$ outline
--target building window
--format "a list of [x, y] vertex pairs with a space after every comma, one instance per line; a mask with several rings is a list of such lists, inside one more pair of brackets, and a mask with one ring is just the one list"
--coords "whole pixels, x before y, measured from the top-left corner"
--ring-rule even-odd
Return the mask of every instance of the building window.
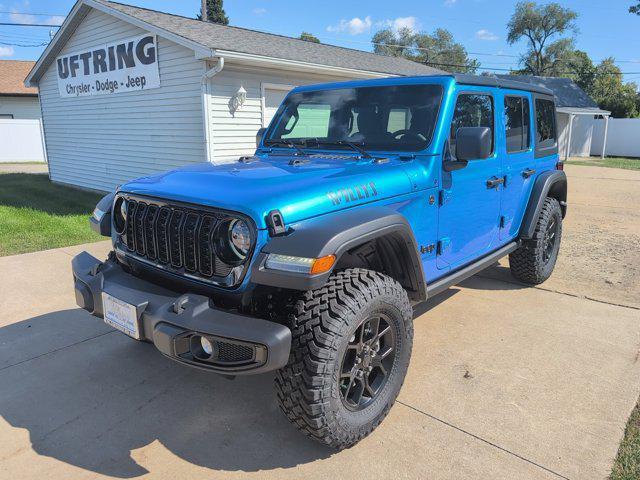
[[523, 151], [529, 149], [530, 145], [530, 114], [529, 101], [526, 97], [512, 96], [505, 96], [505, 107], [506, 149], [508, 153]]
[[544, 99], [535, 99], [536, 119], [536, 140], [538, 149], [553, 147], [556, 145], [556, 127], [555, 110], [553, 101]]
[[451, 126], [450, 139], [450, 153], [455, 158], [456, 144], [456, 134], [458, 129], [462, 127], [487, 127], [491, 129], [492, 147], [492, 153], [494, 149], [494, 109], [492, 96], [487, 94], [460, 94], [458, 97]]

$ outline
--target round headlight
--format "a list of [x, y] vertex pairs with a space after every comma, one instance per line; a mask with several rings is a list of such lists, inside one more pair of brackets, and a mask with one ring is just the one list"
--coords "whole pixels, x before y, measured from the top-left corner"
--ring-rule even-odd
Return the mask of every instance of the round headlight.
[[248, 224], [243, 220], [235, 218], [228, 218], [218, 224], [214, 237], [216, 254], [226, 264], [235, 266], [241, 264], [246, 259], [252, 244], [251, 231]]
[[127, 202], [123, 197], [119, 197], [116, 201], [114, 205], [114, 210], [113, 214], [114, 226], [117, 234], [121, 234], [125, 231], [127, 211]]
[[238, 220], [236, 219], [231, 222], [229, 229], [230, 242], [233, 250], [239, 257], [244, 258], [248, 253], [251, 246], [250, 230], [247, 224], [242, 220]]

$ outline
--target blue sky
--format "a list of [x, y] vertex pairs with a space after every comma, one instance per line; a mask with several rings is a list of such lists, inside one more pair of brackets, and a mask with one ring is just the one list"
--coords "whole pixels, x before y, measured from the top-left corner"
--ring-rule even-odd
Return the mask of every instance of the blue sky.
[[[506, 43], [506, 25], [516, 2], [497, 0], [371, 0], [366, 1], [324, 0], [320, 1], [264, 0], [225, 0], [225, 8], [233, 25], [296, 37], [302, 30], [312, 32], [325, 43], [367, 50], [371, 50], [370, 39], [375, 30], [388, 25], [393, 27], [406, 26], [419, 30], [431, 31], [439, 27], [448, 29], [486, 69], [516, 67], [517, 57], [524, 49], [525, 43], [511, 46]], [[595, 2], [588, 0], [572, 0], [560, 2], [579, 13], [579, 32], [576, 36], [576, 46], [586, 51], [596, 62], [607, 56], [614, 56], [623, 72], [636, 72], [624, 78], [640, 83], [640, 18], [627, 12], [632, 0], [612, 0], [608, 2]], [[0, 0], [0, 15], [0, 22], [58, 23], [75, 3], [71, 0]], [[48, 41], [50, 28], [0, 26], [0, 59], [36, 59], [44, 47], [26, 47], [6, 44], [35, 45]], [[199, 0], [122, 0], [122, 2], [186, 16], [194, 16], [199, 7]], [[10, 12], [25, 12], [45, 15], [24, 15]]]

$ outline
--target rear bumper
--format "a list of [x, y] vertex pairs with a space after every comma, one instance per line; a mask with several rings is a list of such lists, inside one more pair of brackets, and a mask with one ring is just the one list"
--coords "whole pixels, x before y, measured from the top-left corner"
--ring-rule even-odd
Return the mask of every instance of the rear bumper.
[[[189, 293], [182, 295], [128, 274], [113, 260], [101, 262], [86, 252], [82, 252], [72, 260], [76, 302], [82, 308], [99, 317], [103, 317], [102, 291], [135, 306], [139, 321], [141, 340], [152, 342], [161, 353], [174, 360], [187, 365], [229, 375], [256, 374], [281, 368], [287, 363], [291, 344], [291, 331], [285, 326], [257, 318], [225, 311], [212, 307], [208, 297]], [[214, 346], [213, 354], [207, 355], [200, 347], [200, 337], [206, 337]]]

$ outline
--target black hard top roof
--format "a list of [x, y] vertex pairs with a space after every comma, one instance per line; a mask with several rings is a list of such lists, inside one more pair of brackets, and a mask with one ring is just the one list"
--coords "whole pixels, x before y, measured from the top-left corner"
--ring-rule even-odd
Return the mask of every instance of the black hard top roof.
[[553, 91], [547, 88], [529, 83], [516, 81], [517, 80], [509, 80], [492, 76], [461, 74], [454, 74], [453, 76], [457, 84], [486, 86], [509, 89], [514, 89], [528, 91], [553, 96]]

